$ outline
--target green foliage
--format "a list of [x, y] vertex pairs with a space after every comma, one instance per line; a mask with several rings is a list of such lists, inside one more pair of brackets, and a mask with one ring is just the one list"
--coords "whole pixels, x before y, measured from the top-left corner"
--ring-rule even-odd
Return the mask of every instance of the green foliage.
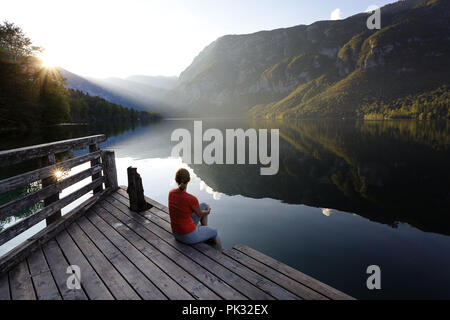
[[[358, 15], [341, 21], [322, 33], [334, 32], [334, 39], [340, 39], [339, 50], [336, 57], [321, 55], [320, 68], [312, 69], [315, 61], [307, 58], [315, 55], [310, 53], [304, 53], [290, 60], [284, 57], [283, 61], [266, 70], [265, 75], [274, 74], [285, 65], [287, 60], [298, 67], [291, 73], [285, 68], [278, 72], [277, 81], [283, 83], [283, 77], [294, 77], [306, 72], [310, 77], [308, 81], [302, 82], [285, 96], [278, 100], [272, 99], [270, 103], [259, 104], [249, 110], [252, 116], [265, 118], [348, 117], [352, 118], [379, 119], [406, 118], [423, 119], [450, 118], [449, 90], [450, 50], [448, 44], [448, 31], [450, 27], [450, 2], [441, 0], [408, 0], [383, 7], [382, 30], [360, 30], [355, 26], [365, 23], [366, 15]], [[330, 46], [324, 46], [328, 37], [323, 37], [317, 32], [319, 38], [315, 39], [317, 46], [316, 53], [326, 49]], [[317, 23], [309, 27], [317, 31], [321, 26]], [[349, 32], [353, 32], [349, 39]]]
[[8, 59], [14, 62], [18, 62], [28, 57], [33, 56], [37, 52], [41, 51], [40, 47], [32, 46], [32, 42], [23, 32], [20, 28], [12, 23], [6, 21], [2, 24], [0, 24], [0, 52], [3, 59]]
[[40, 93], [38, 102], [41, 108], [40, 112], [41, 116], [40, 122], [44, 125], [51, 125], [69, 121], [70, 108], [66, 98], [67, 98], [67, 92], [64, 86], [64, 80], [57, 71], [51, 69], [41, 68], [38, 75], [35, 85], [39, 88]]
[[396, 100], [389, 104], [375, 102], [361, 107], [357, 112], [362, 118], [369, 120], [392, 119], [411, 118], [421, 120], [444, 119], [450, 119], [450, 86], [444, 85], [435, 90], [414, 95], [410, 95]]
[[159, 118], [159, 114], [144, 112], [126, 108], [97, 97], [92, 97], [81, 92], [65, 89], [65, 80], [56, 69], [45, 68], [36, 56], [40, 48], [33, 46], [31, 40], [25, 36], [21, 29], [12, 23], [4, 22], [0, 27], [0, 130], [21, 129], [34, 128], [68, 122], [85, 122], [92, 123], [96, 122], [149, 121]]
[[89, 95], [77, 90], [68, 90], [69, 99], [68, 100], [70, 107], [70, 118], [72, 122], [88, 123], [109, 122], [123, 122], [150, 121], [159, 119], [160, 115], [157, 113], [153, 113], [141, 111], [137, 111], [133, 109], [129, 109], [117, 104], [109, 102], [101, 98]]
[[367, 30], [356, 35], [348, 42], [344, 45], [338, 53], [338, 57], [346, 67], [352, 67], [360, 55], [361, 47], [364, 41], [369, 33]]
[[257, 117], [274, 118], [282, 118], [286, 112], [299, 105], [303, 103], [316, 95], [327, 88], [332, 82], [329, 77], [321, 76], [316, 79], [310, 81], [301, 85], [290, 94], [286, 97], [279, 101], [268, 105], [260, 105], [253, 107], [250, 111], [253, 115]]

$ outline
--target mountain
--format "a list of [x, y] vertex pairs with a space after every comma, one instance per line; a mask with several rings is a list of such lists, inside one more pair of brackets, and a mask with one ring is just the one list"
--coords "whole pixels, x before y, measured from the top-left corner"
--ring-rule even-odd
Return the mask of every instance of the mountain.
[[252, 116], [271, 118], [338, 117], [390, 118], [399, 117], [426, 118], [449, 117], [450, 53], [450, 0], [407, 0], [394, 3], [381, 8], [381, 30], [368, 30], [366, 21], [372, 13], [362, 13], [339, 21], [321, 21], [311, 24], [244, 35], [228, 35], [218, 39], [203, 50], [180, 76], [177, 87], [169, 93], [167, 102], [198, 115], [214, 115], [241, 114], [249, 111]]
[[71, 89], [78, 90], [91, 95], [100, 97], [108, 101], [122, 105], [127, 107], [145, 111], [159, 112], [168, 115], [170, 108], [163, 101], [169, 90], [173, 88], [177, 81], [177, 77], [171, 77], [131, 76], [126, 79], [116, 78], [101, 79], [82, 77], [59, 67], [60, 74], [66, 79], [66, 86]]
[[154, 76], [138, 75], [129, 76], [129, 77], [125, 79], [136, 83], [141, 83], [150, 86], [150, 87], [162, 89], [169, 90], [173, 89], [176, 85], [178, 81], [178, 77], [174, 76], [170, 77], [162, 76]]
[[132, 107], [132, 103], [120, 96], [115, 93], [108, 90], [88, 79], [73, 73], [69, 71], [62, 68], [57, 68], [62, 77], [66, 79], [66, 87], [70, 89], [77, 90], [88, 94], [92, 96], [96, 96], [104, 99], [110, 102], [120, 104], [127, 107]]

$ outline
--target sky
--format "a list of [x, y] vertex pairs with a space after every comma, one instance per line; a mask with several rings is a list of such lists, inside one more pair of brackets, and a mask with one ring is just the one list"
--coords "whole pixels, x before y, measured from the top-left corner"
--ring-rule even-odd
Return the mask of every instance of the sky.
[[59, 66], [80, 75], [100, 78], [115, 77], [124, 78], [131, 75], [151, 75], [178, 76], [204, 48], [219, 37], [228, 34], [242, 34], [312, 23], [319, 20], [342, 19], [357, 13], [364, 12], [371, 5], [383, 6], [396, 0], [198, 0], [67, 0], [2, 0], [0, 11], [0, 21], [8, 21], [17, 24], [34, 43], [44, 48], [43, 59], [48, 66]]

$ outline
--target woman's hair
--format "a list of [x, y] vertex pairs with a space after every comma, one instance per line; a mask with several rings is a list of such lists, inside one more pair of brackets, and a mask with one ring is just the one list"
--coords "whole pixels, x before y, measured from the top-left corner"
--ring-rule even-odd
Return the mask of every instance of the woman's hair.
[[183, 168], [181, 168], [176, 172], [175, 179], [178, 185], [178, 188], [183, 191], [184, 190], [186, 189], [187, 185], [190, 181], [190, 176], [189, 171]]

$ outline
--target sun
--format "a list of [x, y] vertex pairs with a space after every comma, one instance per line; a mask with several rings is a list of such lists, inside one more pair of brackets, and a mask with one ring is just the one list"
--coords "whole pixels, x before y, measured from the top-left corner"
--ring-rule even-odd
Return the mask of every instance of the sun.
[[43, 66], [47, 68], [55, 68], [59, 66], [56, 58], [47, 52], [43, 52], [39, 57], [42, 62]]

